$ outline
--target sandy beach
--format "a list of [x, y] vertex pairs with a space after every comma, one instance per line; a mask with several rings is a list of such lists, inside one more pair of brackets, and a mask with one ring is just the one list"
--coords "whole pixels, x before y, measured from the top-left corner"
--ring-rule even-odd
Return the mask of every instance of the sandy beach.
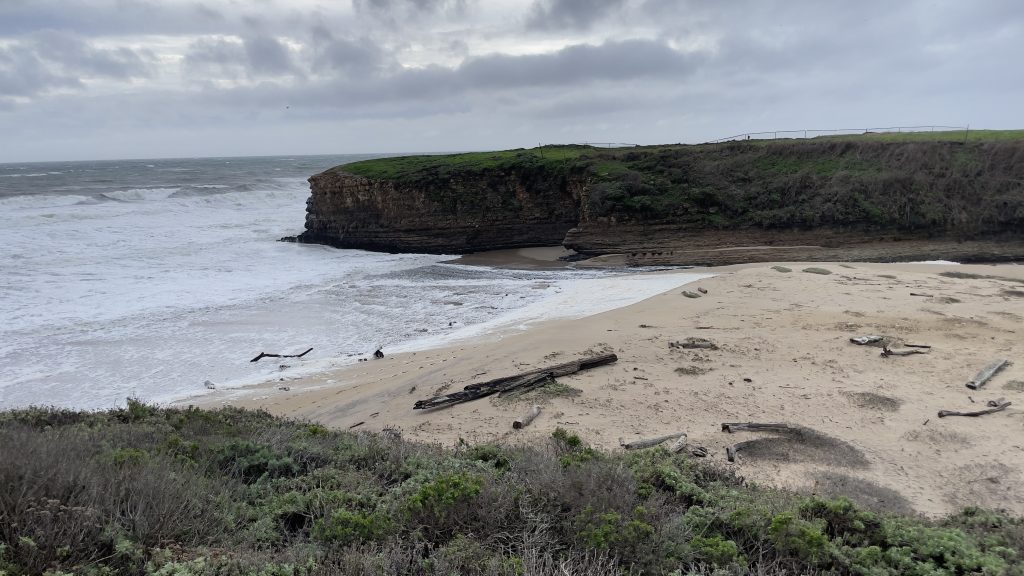
[[[368, 360], [314, 377], [284, 380], [244, 389], [218, 391], [184, 403], [214, 407], [230, 403], [336, 427], [372, 431], [396, 427], [405, 438], [437, 443], [530, 442], [550, 435], [556, 427], [570, 429], [595, 446], [619, 450], [620, 442], [685, 431], [691, 447], [707, 447], [709, 460], [733, 468], [750, 481], [830, 495], [844, 494], [874, 508], [938, 515], [972, 504], [1024, 513], [1024, 364], [1012, 363], [977, 391], [964, 384], [993, 359], [1017, 360], [1024, 352], [1024, 265], [781, 263], [692, 270], [716, 275], [626, 307], [584, 318], [539, 323], [524, 331], [493, 334], [453, 346]], [[416, 400], [461, 389], [465, 385], [604, 352], [615, 352], [617, 363], [561, 378], [557, 395], [543, 390], [512, 398], [490, 397], [430, 412], [411, 409]], [[785, 423], [803, 428], [800, 435], [722, 431], [722, 422]], [[882, 347], [853, 345], [851, 336], [883, 335], [894, 350], [909, 344], [928, 345], [923, 354], [882, 357]], [[978, 417], [937, 417], [938, 410], [980, 410], [999, 397], [1014, 403], [1008, 409]], [[511, 421], [535, 404], [542, 406], [542, 414], [524, 430], [513, 430]], [[511, 266], [548, 261], [558, 253], [513, 252]], [[678, 346], [688, 338], [708, 339], [715, 347], [692, 349]], [[742, 446], [735, 463], [726, 462], [726, 446], [751, 440]], [[681, 294], [701, 288], [706, 294], [694, 299]], [[828, 270], [830, 274], [806, 272], [808, 268]], [[477, 263], [496, 263], [477, 256]]]

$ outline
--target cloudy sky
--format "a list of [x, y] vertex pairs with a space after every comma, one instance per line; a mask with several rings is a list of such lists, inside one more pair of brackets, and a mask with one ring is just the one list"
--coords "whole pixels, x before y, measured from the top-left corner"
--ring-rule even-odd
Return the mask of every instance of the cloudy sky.
[[1024, 9], [1019, 0], [316, 0], [0, 0], [0, 162], [63, 159], [473, 150], [533, 146], [539, 143], [594, 142], [658, 143], [697, 142], [751, 131], [940, 124], [993, 128], [1024, 127]]

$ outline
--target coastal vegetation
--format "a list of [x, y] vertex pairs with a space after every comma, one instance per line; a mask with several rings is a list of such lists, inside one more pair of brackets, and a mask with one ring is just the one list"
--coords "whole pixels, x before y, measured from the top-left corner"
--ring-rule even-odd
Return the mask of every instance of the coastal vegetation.
[[100, 413], [34, 408], [0, 414], [0, 574], [286, 575], [343, 574], [364, 575], [800, 574], [916, 575], [935, 574], [1024, 574], [1024, 520], [997, 511], [969, 508], [938, 521], [865, 508], [849, 500], [801, 495], [753, 485], [711, 460], [671, 454], [660, 448], [624, 453], [595, 450], [579, 434], [563, 429], [528, 447], [459, 444], [451, 448], [406, 442], [397, 429], [375, 434], [331, 430], [317, 424], [280, 419], [263, 412], [239, 410], [163, 409], [130, 400], [125, 408]]
[[528, 182], [531, 176], [586, 182], [586, 194], [579, 207], [581, 223], [612, 219], [618, 222], [683, 225], [689, 230], [766, 229], [820, 229], [889, 231], [968, 238], [1020, 230], [1024, 221], [1024, 131], [973, 131], [836, 136], [791, 140], [750, 140], [698, 145], [670, 145], [607, 149], [579, 145], [553, 146], [507, 151], [376, 159], [341, 166], [333, 169], [424, 190], [451, 190], [449, 183], [512, 174]]

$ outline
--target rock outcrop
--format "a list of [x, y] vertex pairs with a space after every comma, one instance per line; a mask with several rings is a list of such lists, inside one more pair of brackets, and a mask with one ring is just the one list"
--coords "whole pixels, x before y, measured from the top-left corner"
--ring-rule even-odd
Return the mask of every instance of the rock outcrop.
[[560, 174], [543, 171], [519, 172], [486, 171], [470, 174], [456, 174], [444, 179], [406, 183], [365, 177], [347, 173], [342, 166], [310, 177], [312, 193], [307, 202], [306, 231], [297, 238], [299, 242], [320, 243], [337, 247], [399, 252], [452, 254], [519, 247], [559, 245], [567, 231], [578, 223], [576, 199], [581, 182]]

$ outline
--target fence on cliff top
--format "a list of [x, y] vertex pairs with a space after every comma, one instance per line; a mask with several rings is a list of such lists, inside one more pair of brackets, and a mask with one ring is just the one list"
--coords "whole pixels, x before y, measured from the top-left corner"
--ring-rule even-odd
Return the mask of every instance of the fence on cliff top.
[[808, 139], [826, 136], [842, 136], [917, 133], [940, 132], [963, 132], [964, 140], [969, 136], [969, 126], [935, 126], [907, 126], [837, 129], [818, 129], [786, 130], [746, 133], [709, 141], [710, 144], [733, 141], [750, 140], [794, 139]]

